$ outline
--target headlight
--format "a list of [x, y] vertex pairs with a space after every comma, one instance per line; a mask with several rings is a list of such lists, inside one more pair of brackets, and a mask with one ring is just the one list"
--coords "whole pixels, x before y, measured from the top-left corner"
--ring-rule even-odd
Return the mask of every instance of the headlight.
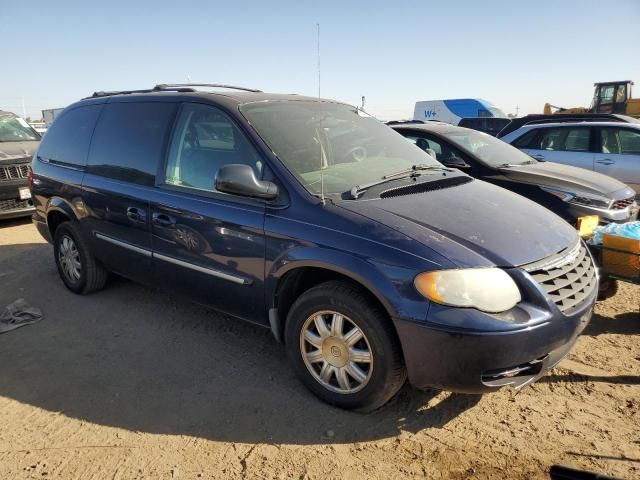
[[479, 268], [475, 269], [443, 270], [423, 273], [416, 276], [414, 283], [418, 291], [426, 298], [437, 303], [460, 307], [472, 307], [485, 312], [494, 313], [506, 311], [515, 306], [521, 299], [520, 291], [511, 277], [505, 272], [498, 268]]
[[575, 193], [568, 192], [545, 186], [540, 186], [541, 189], [556, 196], [566, 202], [583, 206], [588, 206], [607, 209], [611, 207], [612, 200], [603, 197], [588, 195], [579, 195]]

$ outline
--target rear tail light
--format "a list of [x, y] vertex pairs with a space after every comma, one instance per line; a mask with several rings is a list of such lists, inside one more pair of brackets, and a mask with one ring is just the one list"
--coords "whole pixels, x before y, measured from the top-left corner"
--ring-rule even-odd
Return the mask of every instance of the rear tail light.
[[30, 190], [32, 190], [33, 184], [33, 174], [32, 167], [30, 166], [28, 167], [27, 180], [28, 186]]

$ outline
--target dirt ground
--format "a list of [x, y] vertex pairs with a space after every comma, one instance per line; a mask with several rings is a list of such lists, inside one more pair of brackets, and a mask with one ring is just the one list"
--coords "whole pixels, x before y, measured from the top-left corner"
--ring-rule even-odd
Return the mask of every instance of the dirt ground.
[[549, 466], [557, 463], [629, 479], [640, 478], [640, 286], [624, 285], [613, 299], [599, 303], [594, 317], [571, 355], [547, 376], [516, 394], [508, 389], [484, 397], [405, 389], [387, 407], [368, 415], [343, 412], [319, 402], [297, 381], [287, 364], [285, 354], [266, 330], [221, 316], [182, 299], [120, 279], [113, 279], [106, 290], [84, 298], [69, 293], [57, 276], [51, 250], [27, 220], [0, 223], [0, 309], [21, 297], [44, 311], [43, 322], [0, 335], [0, 478], [120, 479], [147, 478], [276, 478], [291, 479], [364, 478], [547, 478]]

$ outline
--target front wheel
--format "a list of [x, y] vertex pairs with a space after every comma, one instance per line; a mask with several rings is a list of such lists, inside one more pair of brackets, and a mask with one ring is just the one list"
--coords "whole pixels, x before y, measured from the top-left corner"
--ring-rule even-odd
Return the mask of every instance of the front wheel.
[[357, 286], [341, 281], [331, 281], [312, 288], [299, 297], [292, 307], [287, 318], [286, 342], [289, 356], [294, 368], [304, 383], [313, 393], [326, 402], [342, 408], [370, 411], [380, 407], [396, 394], [407, 378], [400, 345], [393, 327], [387, 315]]

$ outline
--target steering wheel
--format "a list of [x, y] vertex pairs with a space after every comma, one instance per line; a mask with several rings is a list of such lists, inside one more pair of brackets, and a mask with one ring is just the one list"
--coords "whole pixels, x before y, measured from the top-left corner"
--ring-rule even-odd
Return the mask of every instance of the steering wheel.
[[350, 149], [343, 157], [343, 159], [348, 160], [353, 160], [357, 162], [360, 162], [367, 158], [367, 151], [365, 147], [361, 146], [357, 146]]

